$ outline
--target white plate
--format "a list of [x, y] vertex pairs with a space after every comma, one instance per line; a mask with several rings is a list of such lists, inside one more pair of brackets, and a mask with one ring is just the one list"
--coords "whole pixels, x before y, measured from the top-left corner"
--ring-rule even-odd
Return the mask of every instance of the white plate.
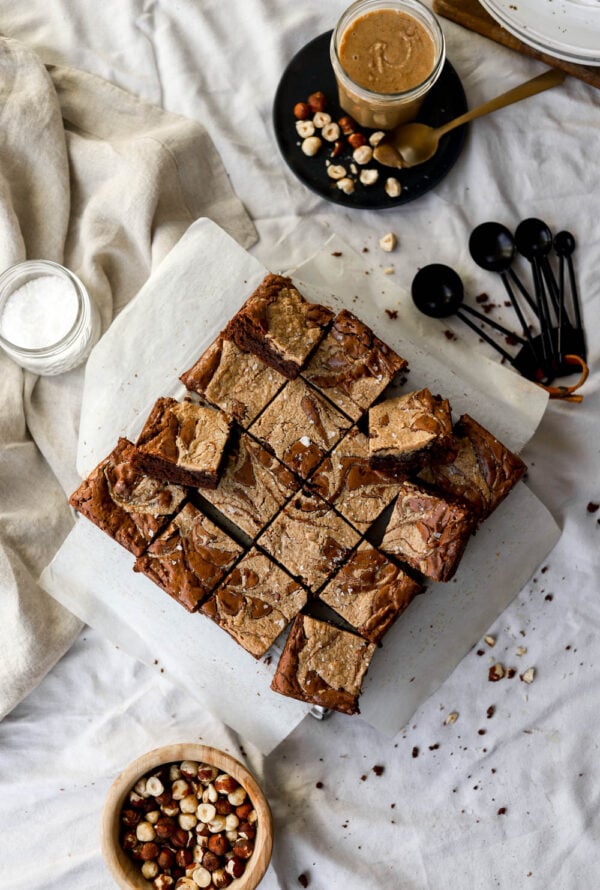
[[511, 33], [533, 48], [567, 61], [594, 66], [600, 66], [600, 0], [479, 0], [490, 15]]

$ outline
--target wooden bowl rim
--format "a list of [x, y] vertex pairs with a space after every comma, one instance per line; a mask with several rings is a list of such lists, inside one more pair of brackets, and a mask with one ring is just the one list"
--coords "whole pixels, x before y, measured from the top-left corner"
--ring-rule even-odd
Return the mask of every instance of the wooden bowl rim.
[[101, 849], [107, 866], [118, 886], [124, 890], [154, 890], [154, 884], [143, 877], [136, 862], [130, 858], [120, 846], [119, 837], [119, 816], [127, 794], [139, 779], [157, 766], [189, 760], [215, 766], [234, 777], [246, 790], [257, 813], [257, 830], [254, 852], [242, 877], [234, 880], [229, 886], [234, 890], [254, 890], [263, 878], [271, 859], [273, 840], [273, 824], [271, 810], [263, 792], [253, 775], [240, 761], [224, 751], [198, 743], [175, 743], [154, 749], [140, 756], [125, 767], [114, 780], [106, 797], [101, 817], [100, 833]]

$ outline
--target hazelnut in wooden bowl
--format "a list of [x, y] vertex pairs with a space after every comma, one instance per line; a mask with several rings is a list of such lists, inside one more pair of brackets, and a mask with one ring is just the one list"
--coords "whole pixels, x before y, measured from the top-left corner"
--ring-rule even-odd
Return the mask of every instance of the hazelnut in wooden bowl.
[[101, 822], [101, 844], [105, 861], [117, 885], [124, 890], [197, 890], [201, 888], [220, 888], [232, 886], [232, 890], [254, 890], [263, 878], [271, 857], [273, 830], [269, 805], [254, 777], [243, 765], [225, 752], [198, 744], [173, 744], [156, 749], [135, 760], [116, 778], [107, 795]]

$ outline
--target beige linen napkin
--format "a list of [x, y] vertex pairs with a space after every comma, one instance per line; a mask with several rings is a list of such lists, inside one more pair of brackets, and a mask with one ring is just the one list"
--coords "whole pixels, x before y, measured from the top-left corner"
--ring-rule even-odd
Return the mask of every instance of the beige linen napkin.
[[[0, 272], [17, 261], [42, 258], [64, 263], [81, 277], [101, 311], [103, 330], [136, 293], [194, 219], [205, 216], [214, 220], [247, 248], [257, 239], [254, 226], [233, 191], [211, 139], [201, 125], [144, 103], [115, 86], [85, 72], [51, 66], [46, 69], [37, 56], [16, 41], [0, 38]], [[0, 719], [36, 685], [76, 638], [82, 624], [40, 589], [36, 580], [73, 524], [65, 496], [79, 484], [75, 463], [84, 368], [57, 377], [39, 378], [18, 368], [0, 349]], [[143, 355], [144, 342], [136, 344]]]

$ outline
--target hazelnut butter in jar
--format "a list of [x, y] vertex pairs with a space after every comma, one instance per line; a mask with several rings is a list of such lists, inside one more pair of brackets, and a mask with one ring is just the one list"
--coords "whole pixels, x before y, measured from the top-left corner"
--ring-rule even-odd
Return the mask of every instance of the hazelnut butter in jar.
[[435, 15], [418, 0], [358, 0], [343, 13], [332, 35], [330, 55], [338, 86], [340, 106], [362, 126], [386, 130], [415, 118], [425, 97], [441, 73], [445, 60], [445, 43], [443, 33]]

